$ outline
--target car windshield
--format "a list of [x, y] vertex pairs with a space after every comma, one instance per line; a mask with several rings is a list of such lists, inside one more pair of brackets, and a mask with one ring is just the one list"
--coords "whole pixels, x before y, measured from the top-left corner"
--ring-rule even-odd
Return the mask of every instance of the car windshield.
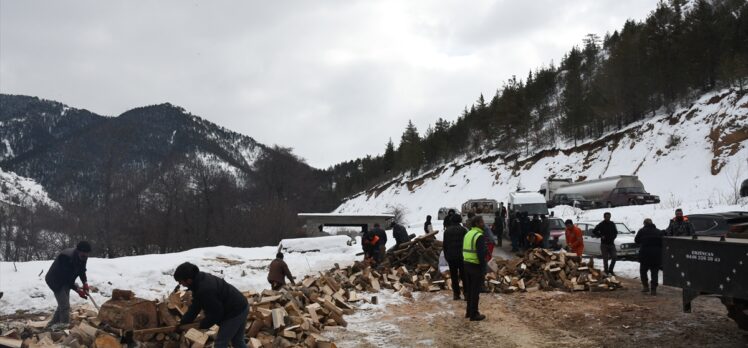
[[562, 219], [550, 219], [549, 225], [551, 229], [565, 229], [565, 227]]
[[615, 223], [616, 227], [617, 230], [619, 234], [629, 234], [634, 233], [623, 223]]
[[530, 215], [538, 214], [539, 215], [548, 215], [548, 211], [546, 203], [531, 203], [529, 204], [517, 204], [513, 207], [515, 211], [526, 212]]

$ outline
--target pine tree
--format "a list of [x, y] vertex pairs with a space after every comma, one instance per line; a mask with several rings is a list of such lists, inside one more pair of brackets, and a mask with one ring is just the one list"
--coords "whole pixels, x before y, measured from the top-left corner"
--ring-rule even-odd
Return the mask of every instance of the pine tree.
[[390, 173], [391, 171], [395, 169], [395, 152], [394, 145], [391, 138], [389, 138], [385, 151], [383, 155], [382, 162], [383, 173], [386, 174]]

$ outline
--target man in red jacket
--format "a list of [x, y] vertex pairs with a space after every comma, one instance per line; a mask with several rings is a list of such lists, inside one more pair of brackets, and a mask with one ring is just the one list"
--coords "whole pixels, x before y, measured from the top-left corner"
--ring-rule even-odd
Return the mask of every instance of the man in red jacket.
[[566, 228], [565, 233], [566, 241], [567, 245], [571, 251], [575, 253], [579, 256], [582, 256], [584, 249], [583, 235], [581, 229], [573, 224], [572, 220], [569, 219], [565, 221]]

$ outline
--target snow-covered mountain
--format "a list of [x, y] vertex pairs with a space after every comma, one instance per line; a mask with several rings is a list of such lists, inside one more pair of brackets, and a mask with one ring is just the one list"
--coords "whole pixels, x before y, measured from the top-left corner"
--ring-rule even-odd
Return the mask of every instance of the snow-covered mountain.
[[0, 95], [0, 167], [5, 171], [33, 179], [47, 190], [52, 198], [61, 203], [95, 197], [113, 180], [113, 173], [131, 178], [139, 176], [138, 185], [146, 189], [149, 180], [171, 170], [182, 167], [187, 162], [206, 164], [235, 176], [246, 173], [257, 159], [267, 148], [250, 137], [230, 131], [189, 113], [179, 107], [167, 103], [132, 109], [117, 117], [106, 117], [84, 110], [72, 108], [60, 103], [27, 96]]
[[729, 90], [722, 90], [704, 95], [691, 105], [670, 113], [662, 112], [649, 119], [627, 126], [623, 129], [575, 146], [543, 149], [530, 156], [496, 152], [474, 157], [464, 157], [414, 177], [401, 176], [349, 197], [334, 211], [350, 213], [376, 213], [388, 211], [395, 207], [405, 208], [407, 222], [414, 224], [422, 221], [427, 214], [435, 215], [440, 207], [458, 207], [468, 199], [489, 197], [505, 202], [509, 193], [520, 187], [536, 192], [547, 177], [553, 176], [581, 180], [620, 175], [638, 175], [648, 191], [661, 197], [658, 207], [670, 211], [673, 207], [691, 204], [699, 204], [704, 207], [735, 204], [740, 184], [748, 175], [748, 94]]

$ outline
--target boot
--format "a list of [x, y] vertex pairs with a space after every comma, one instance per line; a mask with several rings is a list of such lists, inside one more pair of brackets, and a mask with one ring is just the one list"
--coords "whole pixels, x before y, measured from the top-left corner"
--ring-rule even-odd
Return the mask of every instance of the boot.
[[470, 318], [470, 321], [481, 321], [485, 319], [487, 317], [484, 315], [479, 313], [475, 316]]
[[652, 287], [650, 293], [651, 296], [655, 296], [657, 295], [656, 288], [657, 287]]
[[647, 293], [650, 292], [650, 289], [648, 285], [647, 284], [643, 284], [641, 292], [643, 293]]

